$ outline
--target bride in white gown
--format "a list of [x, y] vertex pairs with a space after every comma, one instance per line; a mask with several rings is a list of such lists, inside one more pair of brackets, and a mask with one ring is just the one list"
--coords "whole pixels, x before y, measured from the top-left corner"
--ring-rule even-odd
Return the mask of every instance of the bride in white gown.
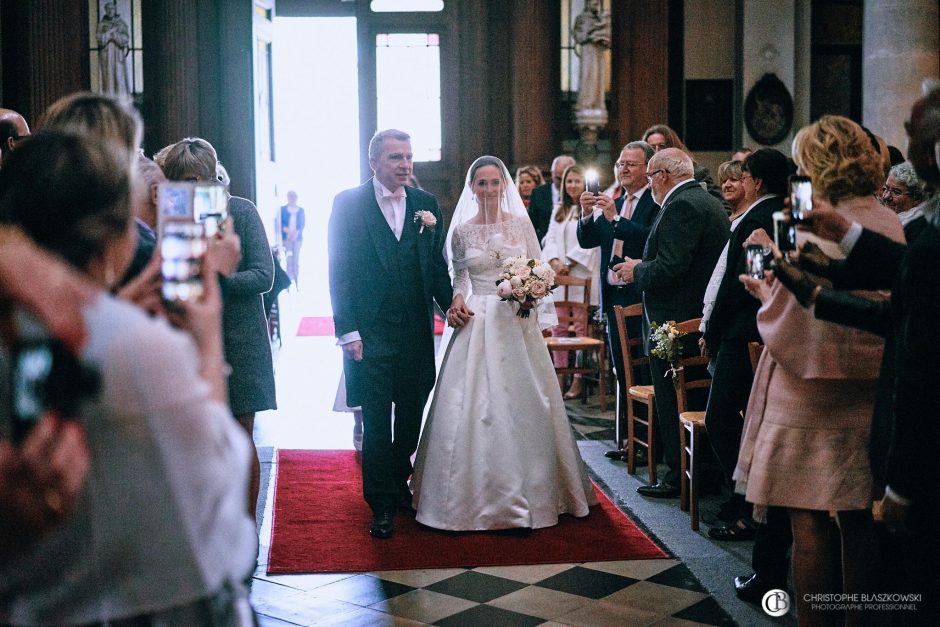
[[446, 240], [446, 251], [454, 280], [454, 298], [447, 321], [460, 326], [447, 336], [434, 394], [418, 447], [413, 484], [417, 522], [443, 530], [491, 530], [513, 528], [541, 528], [555, 525], [562, 513], [585, 517], [596, 499], [572, 434], [554, 370], [540, 330], [558, 323], [549, 297], [526, 318], [516, 315], [520, 305], [501, 301], [495, 290], [502, 262], [512, 255], [539, 259], [540, 251], [536, 235], [508, 171], [498, 158], [483, 156], [472, 164]]

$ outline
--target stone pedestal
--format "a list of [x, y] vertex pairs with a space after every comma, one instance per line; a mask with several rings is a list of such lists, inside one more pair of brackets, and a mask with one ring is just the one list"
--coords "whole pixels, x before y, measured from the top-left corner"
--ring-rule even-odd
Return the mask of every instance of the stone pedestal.
[[940, 47], [940, 33], [938, 29], [938, 3], [934, 0], [866, 0], [864, 11], [863, 70], [863, 125], [906, 153], [906, 136], [903, 124], [910, 112], [910, 107], [919, 95], [923, 78], [937, 78], [940, 65], [938, 54]]

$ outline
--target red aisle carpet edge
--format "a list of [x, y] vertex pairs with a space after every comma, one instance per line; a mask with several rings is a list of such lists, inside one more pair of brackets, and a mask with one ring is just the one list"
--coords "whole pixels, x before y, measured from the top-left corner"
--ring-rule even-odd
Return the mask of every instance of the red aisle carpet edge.
[[[335, 332], [332, 316], [320, 316], [318, 317], [303, 317], [300, 321], [296, 335], [299, 337], [308, 336], [333, 336]], [[444, 329], [444, 323], [435, 313], [434, 326], [434, 334], [441, 335]]]
[[442, 532], [419, 525], [412, 514], [396, 514], [396, 534], [389, 540], [375, 540], [368, 535], [371, 513], [362, 498], [360, 468], [354, 451], [280, 450], [278, 456], [268, 574], [286, 574], [328, 572], [363, 572], [387, 570], [519, 565], [664, 558], [666, 554], [648, 537], [595, 486], [600, 503], [583, 520], [564, 515], [555, 527], [531, 531], [487, 532]]

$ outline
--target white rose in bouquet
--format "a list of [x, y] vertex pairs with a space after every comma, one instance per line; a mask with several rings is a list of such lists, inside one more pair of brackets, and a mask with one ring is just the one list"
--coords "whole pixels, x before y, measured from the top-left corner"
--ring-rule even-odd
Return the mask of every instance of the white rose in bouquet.
[[505, 299], [509, 299], [512, 295], [513, 288], [510, 282], [505, 280], [498, 284], [497, 289], [497, 294], [500, 298]]

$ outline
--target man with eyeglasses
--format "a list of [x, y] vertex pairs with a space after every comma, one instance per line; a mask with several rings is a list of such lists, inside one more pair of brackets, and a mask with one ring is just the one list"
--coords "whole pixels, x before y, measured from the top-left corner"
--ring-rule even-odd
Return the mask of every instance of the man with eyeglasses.
[[[608, 320], [608, 341], [613, 364], [619, 370], [623, 361], [620, 340], [613, 309], [615, 305], [626, 306], [640, 302], [641, 295], [634, 284], [625, 282], [609, 268], [627, 257], [641, 257], [651, 225], [659, 210], [654, 200], [645, 176], [647, 163], [654, 153], [653, 148], [644, 141], [634, 141], [625, 145], [616, 164], [618, 175], [623, 192], [617, 199], [585, 191], [580, 198], [582, 213], [577, 232], [579, 243], [584, 248], [600, 247], [602, 261], [599, 265], [600, 305]], [[628, 321], [628, 332], [631, 337], [638, 337], [641, 332], [639, 321], [632, 319]], [[622, 398], [626, 398], [625, 379], [619, 372], [618, 381]], [[621, 458], [623, 451], [610, 451], [610, 458]]]
[[10, 109], [0, 109], [0, 167], [2, 167], [3, 162], [7, 157], [16, 147], [19, 141], [30, 135], [30, 130], [23, 116], [16, 112]]
[[913, 243], [927, 224], [923, 211], [923, 206], [933, 195], [918, 177], [911, 163], [906, 161], [892, 167], [885, 183], [882, 187], [880, 199], [881, 203], [896, 213], [900, 220], [908, 243]]
[[[729, 223], [722, 203], [703, 189], [693, 178], [693, 162], [685, 152], [675, 148], [665, 148], [656, 153], [648, 162], [646, 175], [654, 199], [662, 208], [652, 225], [641, 260], [629, 257], [612, 268], [624, 282], [633, 283], [642, 294], [644, 304], [643, 337], [647, 352], [652, 321], [660, 325], [668, 321], [681, 321], [700, 317], [705, 289], [717, 260], [729, 237]], [[673, 498], [679, 495], [680, 458], [678, 409], [673, 381], [668, 375], [669, 362], [650, 356], [650, 369], [656, 396], [656, 422], [668, 471], [661, 482], [637, 488], [640, 495], [657, 498]], [[683, 342], [683, 352], [689, 354], [696, 352], [696, 347]]]

